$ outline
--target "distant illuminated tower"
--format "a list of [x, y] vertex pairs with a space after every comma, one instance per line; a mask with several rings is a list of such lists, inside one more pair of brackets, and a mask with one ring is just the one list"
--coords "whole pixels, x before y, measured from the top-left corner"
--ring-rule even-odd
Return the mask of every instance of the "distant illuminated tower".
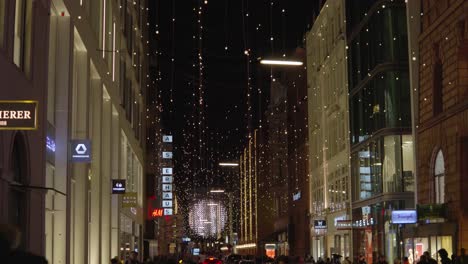
[[205, 200], [200, 200], [194, 203], [189, 213], [189, 224], [191, 229], [197, 234], [204, 237], [215, 237], [219, 235], [225, 226], [227, 216], [225, 208], [220, 201], [217, 201], [209, 199], [203, 199]]

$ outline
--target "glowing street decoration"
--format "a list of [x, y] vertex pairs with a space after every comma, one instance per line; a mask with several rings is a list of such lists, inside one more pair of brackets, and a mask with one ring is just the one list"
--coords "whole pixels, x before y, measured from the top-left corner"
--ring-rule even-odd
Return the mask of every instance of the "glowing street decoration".
[[225, 208], [220, 201], [213, 200], [209, 199], [203, 199], [199, 200], [192, 205], [189, 214], [189, 225], [192, 230], [197, 234], [201, 236], [208, 237], [212, 237], [217, 235], [221, 233], [225, 226], [227, 221], [227, 213]]

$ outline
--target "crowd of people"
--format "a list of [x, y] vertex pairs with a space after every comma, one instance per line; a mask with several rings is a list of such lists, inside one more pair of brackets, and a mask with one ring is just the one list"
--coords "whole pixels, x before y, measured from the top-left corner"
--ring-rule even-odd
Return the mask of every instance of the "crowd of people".
[[[43, 257], [20, 249], [21, 237], [21, 233], [16, 227], [9, 225], [0, 225], [0, 258], [4, 264], [17, 263], [40, 264], [48, 264], [47, 260]], [[304, 257], [296, 257], [280, 256], [273, 260], [266, 262], [278, 264], [369, 264], [389, 264], [383, 255], [379, 256], [375, 263], [367, 263], [364, 255], [355, 256], [354, 262], [347, 257], [342, 260], [342, 256], [334, 253], [331, 258], [318, 258], [316, 261], [312, 256], [308, 255]], [[195, 260], [179, 258], [176, 256], [158, 256], [140, 263], [137, 251], [133, 251], [124, 259], [120, 259], [116, 257], [110, 260], [110, 264], [199, 264]], [[449, 258], [448, 251], [442, 248], [437, 251], [439, 256], [440, 262], [433, 258], [428, 251], [424, 252], [414, 264], [468, 264], [468, 259], [465, 248], [461, 248], [460, 255], [454, 254]], [[408, 257], [404, 257], [402, 260], [397, 258], [393, 262], [393, 264], [411, 264]], [[259, 263], [265, 263], [265, 258], [256, 258], [262, 261]]]

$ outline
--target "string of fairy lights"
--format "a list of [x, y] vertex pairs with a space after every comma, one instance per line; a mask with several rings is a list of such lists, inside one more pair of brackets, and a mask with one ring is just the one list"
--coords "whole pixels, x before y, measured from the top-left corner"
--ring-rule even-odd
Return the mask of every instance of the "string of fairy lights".
[[[157, 99], [154, 106], [158, 114], [155, 118], [155, 122], [162, 122], [161, 117], [164, 112], [170, 112], [170, 117], [175, 118], [176, 107], [182, 105], [191, 111], [185, 111], [179, 122], [184, 122], [179, 132], [173, 132], [181, 137], [174, 139], [179, 141], [174, 146], [178, 146], [180, 156], [175, 157], [176, 172], [181, 172], [176, 177], [180, 184], [189, 187], [185, 196], [198, 188], [209, 188], [210, 174], [223, 173], [215, 166], [210, 166], [211, 161], [224, 159], [236, 161], [239, 157], [239, 151], [242, 147], [235, 151], [223, 151], [221, 145], [236, 136], [235, 131], [215, 130], [208, 125], [207, 114], [208, 108], [205, 70], [204, 36], [206, 32], [204, 25], [205, 17], [208, 7], [208, 0], [199, 0], [193, 9], [194, 21], [193, 43], [195, 54], [192, 64], [193, 78], [183, 82], [179, 81], [176, 75], [178, 65], [176, 61], [177, 55], [176, 44], [179, 35], [187, 29], [176, 31], [176, 0], [171, 1], [172, 8], [170, 18], [169, 38], [172, 44], [167, 51], [163, 51], [162, 46], [156, 45], [153, 53], [157, 58], [159, 64], [153, 83], [157, 92]], [[262, 97], [264, 93], [261, 86], [257, 85], [255, 96], [252, 78], [253, 58], [257, 48], [249, 42], [249, 31], [254, 30], [259, 31], [270, 28], [269, 32], [262, 32], [269, 38], [271, 54], [274, 54], [277, 41], [273, 25], [275, 14], [279, 12], [281, 16], [282, 29], [280, 34], [282, 42], [282, 55], [286, 57], [286, 26], [287, 16], [286, 9], [281, 7], [275, 0], [267, 2], [265, 8], [271, 12], [268, 17], [269, 25], [262, 25], [262, 23], [250, 23], [256, 16], [250, 13], [249, 0], [241, 0], [241, 4], [243, 54], [245, 71], [245, 84], [242, 88], [245, 92], [244, 111], [237, 105], [226, 111], [226, 121], [233, 115], [244, 112], [245, 120], [246, 138], [239, 139], [239, 146], [244, 145], [252, 135], [254, 128], [267, 129], [275, 125], [271, 121], [276, 117], [265, 116], [262, 112]], [[229, 16], [230, 1], [224, 0], [224, 41], [220, 42], [225, 53], [234, 56], [237, 51], [232, 48], [229, 32], [233, 29]], [[275, 115], [282, 115], [278, 126], [281, 127], [279, 138], [285, 145], [287, 141], [287, 118], [283, 118], [287, 113], [287, 104], [292, 102], [282, 98], [284, 107], [278, 107], [268, 113]], [[267, 157], [264, 152], [258, 154], [264, 158], [259, 159], [262, 167], [274, 170], [275, 162], [280, 161], [284, 166], [284, 153], [287, 149], [277, 152], [271, 152]], [[295, 151], [294, 156], [296, 162], [294, 169], [296, 176], [299, 169], [298, 163], [307, 160], [307, 153]], [[151, 36], [157, 42], [161, 41], [162, 29], [158, 20], [152, 29]], [[255, 98], [258, 100], [258, 123], [254, 125], [253, 119]], [[296, 149], [297, 139], [300, 134], [297, 130], [292, 129], [293, 144]], [[184, 94], [191, 95], [179, 99], [177, 89], [187, 89]], [[190, 203], [179, 204], [184, 213], [188, 214]], [[160, 125], [155, 134], [155, 139], [160, 139], [163, 131]], [[269, 67], [271, 82], [276, 82], [272, 67]], [[151, 143], [156, 149], [160, 149], [160, 140]], [[281, 185], [286, 183], [287, 177], [278, 177]], [[169, 76], [164, 76], [163, 67], [169, 67]], [[259, 193], [259, 196], [271, 198], [271, 193]], [[166, 56], [170, 58], [169, 64], [164, 64], [162, 58]], [[303, 103], [301, 98], [295, 98], [297, 105]], [[299, 184], [298, 177], [294, 177], [296, 188]], [[163, 84], [163, 78], [170, 82], [167, 86]], [[169, 103], [163, 103], [168, 94]], [[205, 181], [199, 181], [198, 177], [205, 178]], [[210, 172], [208, 168], [217, 168]], [[166, 12], [159, 8], [158, 12]], [[184, 100], [183, 104], [176, 100]], [[157, 166], [156, 159], [153, 166]], [[273, 184], [273, 182], [268, 182], [264, 184]]]

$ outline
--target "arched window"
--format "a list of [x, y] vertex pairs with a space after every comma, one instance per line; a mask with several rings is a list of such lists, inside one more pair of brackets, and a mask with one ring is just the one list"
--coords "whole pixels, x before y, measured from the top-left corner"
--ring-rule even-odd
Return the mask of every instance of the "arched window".
[[435, 199], [435, 203], [437, 204], [441, 204], [445, 202], [445, 172], [444, 157], [442, 151], [443, 150], [439, 150], [436, 156], [434, 168], [434, 177]]

